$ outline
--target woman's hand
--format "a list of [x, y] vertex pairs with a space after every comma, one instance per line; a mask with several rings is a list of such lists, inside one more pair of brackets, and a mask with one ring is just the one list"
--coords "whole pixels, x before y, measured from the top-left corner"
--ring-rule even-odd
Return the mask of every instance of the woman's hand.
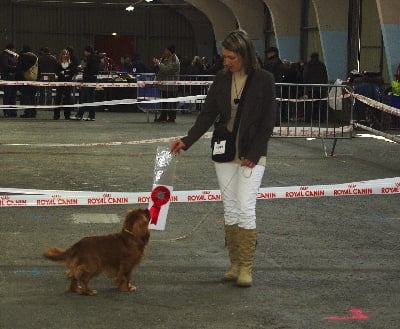
[[181, 149], [185, 148], [186, 146], [182, 141], [181, 139], [177, 139], [175, 140], [174, 140], [171, 146], [171, 152], [174, 154], [179, 154]]
[[248, 168], [253, 168], [257, 165], [255, 163], [250, 160], [246, 159], [244, 159], [243, 161], [242, 159], [241, 166], [250, 167]]

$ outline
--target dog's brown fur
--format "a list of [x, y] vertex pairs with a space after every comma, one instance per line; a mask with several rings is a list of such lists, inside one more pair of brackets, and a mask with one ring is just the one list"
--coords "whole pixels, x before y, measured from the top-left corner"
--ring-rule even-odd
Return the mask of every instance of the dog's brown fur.
[[131, 273], [134, 267], [139, 264], [144, 255], [145, 248], [149, 241], [150, 233], [148, 226], [150, 218], [150, 212], [146, 209], [135, 209], [129, 211], [126, 216], [122, 229], [119, 233], [102, 236], [85, 237], [64, 251], [57, 248], [51, 248], [43, 254], [44, 257], [54, 261], [65, 263], [68, 268], [67, 275], [70, 282], [68, 291], [75, 292], [84, 295], [95, 295], [97, 291], [89, 289], [88, 284], [91, 279], [103, 272], [111, 277], [116, 277], [114, 282], [120, 291], [125, 292], [133, 292], [137, 288], [130, 283]]

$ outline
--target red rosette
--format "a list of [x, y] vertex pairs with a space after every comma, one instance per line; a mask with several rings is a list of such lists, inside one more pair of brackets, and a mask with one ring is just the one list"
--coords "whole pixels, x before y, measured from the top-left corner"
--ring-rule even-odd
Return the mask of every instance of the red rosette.
[[160, 185], [153, 189], [152, 193], [151, 194], [151, 199], [153, 202], [153, 204], [149, 211], [150, 211], [151, 219], [150, 224], [152, 224], [157, 225], [159, 214], [161, 210], [161, 207], [167, 203], [170, 199], [171, 194], [169, 189], [165, 186]]

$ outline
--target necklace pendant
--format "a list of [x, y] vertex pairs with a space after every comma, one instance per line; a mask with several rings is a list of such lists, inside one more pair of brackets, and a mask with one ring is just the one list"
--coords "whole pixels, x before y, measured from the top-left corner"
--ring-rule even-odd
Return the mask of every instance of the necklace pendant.
[[240, 100], [239, 98], [236, 98], [233, 100], [234, 104], [237, 104], [235, 105], [239, 104]]

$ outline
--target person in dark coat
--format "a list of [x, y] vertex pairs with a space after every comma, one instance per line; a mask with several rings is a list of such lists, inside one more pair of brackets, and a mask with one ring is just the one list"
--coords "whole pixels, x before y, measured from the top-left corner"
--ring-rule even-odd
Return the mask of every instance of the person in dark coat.
[[266, 51], [266, 56], [264, 64], [264, 69], [270, 72], [274, 75], [275, 81], [276, 83], [282, 82], [283, 77], [285, 72], [285, 68], [284, 64], [280, 58], [279, 56], [279, 52], [278, 48], [274, 47], [269, 47]]
[[[180, 72], [180, 61], [176, 53], [175, 49], [175, 45], [169, 45], [164, 49], [162, 59], [153, 58], [152, 63], [153, 61], [154, 70], [156, 74], [156, 80], [159, 81], [178, 80]], [[160, 114], [159, 118], [155, 119], [155, 122], [169, 122], [174, 123], [176, 119], [176, 112], [177, 102], [169, 102], [167, 103], [162, 103], [162, 110]], [[173, 98], [177, 97], [178, 93], [178, 86], [165, 85], [161, 85], [159, 88], [163, 99], [169, 98]]]
[[143, 62], [139, 53], [135, 53], [133, 57], [132, 66], [132, 67], [135, 71], [134, 72], [138, 74], [143, 73], [147, 73], [149, 70], [147, 66]]
[[[176, 154], [183, 150], [188, 150], [217, 121], [216, 130], [234, 132], [236, 144], [234, 160], [227, 162], [215, 162], [215, 168], [222, 196], [224, 211], [224, 228], [231, 266], [222, 278], [226, 281], [234, 281], [239, 286], [248, 287], [252, 285], [252, 269], [254, 259], [257, 233], [256, 222], [256, 205], [257, 193], [263, 177], [267, 160], [268, 143], [272, 134], [275, 121], [276, 100], [273, 75], [265, 70], [260, 69], [252, 42], [245, 31], [239, 30], [230, 33], [222, 43], [222, 50], [226, 68], [218, 72], [206, 98], [204, 105], [194, 124], [186, 136], [175, 140], [171, 146], [171, 152]], [[221, 139], [221, 147], [213, 148], [213, 154], [223, 152], [226, 146]], [[241, 113], [238, 121], [234, 119]]]
[[68, 51], [69, 55], [71, 61], [73, 66], [77, 68], [79, 65], [79, 60], [75, 54], [73, 46], [70, 45], [65, 48]]
[[[38, 62], [38, 73], [40, 81], [56, 81], [56, 75], [58, 64], [56, 57], [50, 53], [50, 49], [47, 47], [43, 47], [39, 53]], [[39, 105], [52, 105], [52, 87], [44, 87], [39, 87]]]
[[[24, 45], [21, 53], [18, 59], [16, 70], [16, 80], [21, 81], [36, 81], [38, 76], [38, 59], [37, 55], [33, 53], [30, 46]], [[36, 105], [36, 95], [37, 87], [32, 85], [25, 85], [20, 87], [20, 105]], [[26, 118], [35, 118], [37, 113], [36, 108], [25, 108], [24, 113], [19, 117]]]
[[298, 84], [302, 84], [302, 79], [301, 66], [300, 62], [296, 62], [292, 63], [287, 62], [283, 64], [288, 66], [282, 79], [282, 83], [291, 84], [282, 86], [281, 91], [281, 95], [282, 99], [284, 99], [281, 103], [281, 121], [297, 120], [298, 116], [303, 113], [300, 109], [300, 105], [292, 100], [299, 98], [299, 91]]
[[[272, 73], [274, 77], [276, 83], [280, 83], [284, 82], [283, 79], [285, 75], [286, 66], [285, 65], [280, 58], [279, 52], [278, 48], [274, 47], [269, 47], [265, 53], [266, 55], [264, 65], [264, 69]], [[277, 102], [276, 117], [276, 121], [275, 125], [280, 126], [282, 121], [286, 119], [284, 113], [281, 113], [281, 102], [279, 101]], [[282, 96], [282, 92], [280, 84], [279, 86], [276, 86], [276, 96], [281, 99]]]
[[[0, 57], [0, 61], [1, 75], [2, 80], [11, 81], [15, 80], [16, 67], [17, 65], [19, 55], [16, 53], [16, 49], [13, 43], [9, 43], [3, 51]], [[16, 96], [17, 90], [16, 86], [8, 85], [4, 85], [3, 88], [4, 95], [3, 98], [3, 105], [16, 105]], [[4, 117], [17, 117], [17, 110], [14, 108], [4, 108]]]
[[[306, 102], [305, 121], [310, 123], [314, 118], [314, 120], [325, 121], [327, 114], [327, 102], [320, 99], [327, 97], [328, 93], [328, 88], [323, 86], [316, 86], [307, 88], [307, 97], [310, 99], [317, 99], [314, 101]], [[311, 55], [310, 61], [304, 65], [303, 76], [303, 84], [318, 84], [323, 85], [328, 83], [328, 79], [327, 70], [325, 64], [319, 60], [319, 54], [314, 52]]]
[[[199, 56], [194, 56], [193, 60], [192, 61], [187, 70], [187, 75], [191, 76], [193, 76], [188, 78], [188, 80], [203, 80], [201, 76], [205, 74], [206, 70], [202, 62], [202, 58]], [[198, 85], [195, 85], [190, 87], [190, 91], [192, 95], [201, 95], [202, 93], [202, 86]], [[196, 110], [200, 110], [202, 105], [200, 102], [196, 102]]]
[[207, 73], [213, 75], [217, 74], [217, 72], [218, 72], [224, 68], [223, 59], [221, 55], [219, 54], [215, 54], [213, 58], [213, 62], [210, 68]]
[[319, 60], [319, 56], [318, 53], [313, 52], [311, 55], [310, 61], [305, 64], [303, 71], [303, 82], [306, 84], [326, 84], [328, 83], [328, 79], [327, 70], [325, 64]]
[[133, 69], [132, 58], [129, 56], [125, 56], [122, 63], [120, 70], [122, 72], [128, 73], [131, 74], [133, 73]]
[[[84, 82], [92, 83], [97, 82], [97, 75], [99, 71], [100, 63], [100, 59], [91, 46], [86, 46], [84, 49], [85, 64], [83, 69], [83, 73], [82, 77]], [[79, 99], [81, 104], [84, 103], [90, 103], [95, 102], [95, 87], [81, 87], [80, 92]], [[75, 117], [71, 117], [71, 119], [79, 120], [83, 120], [83, 115], [86, 109], [88, 112], [88, 117], [84, 120], [91, 121], [95, 121], [95, 106], [83, 106], [79, 108], [79, 109]]]

